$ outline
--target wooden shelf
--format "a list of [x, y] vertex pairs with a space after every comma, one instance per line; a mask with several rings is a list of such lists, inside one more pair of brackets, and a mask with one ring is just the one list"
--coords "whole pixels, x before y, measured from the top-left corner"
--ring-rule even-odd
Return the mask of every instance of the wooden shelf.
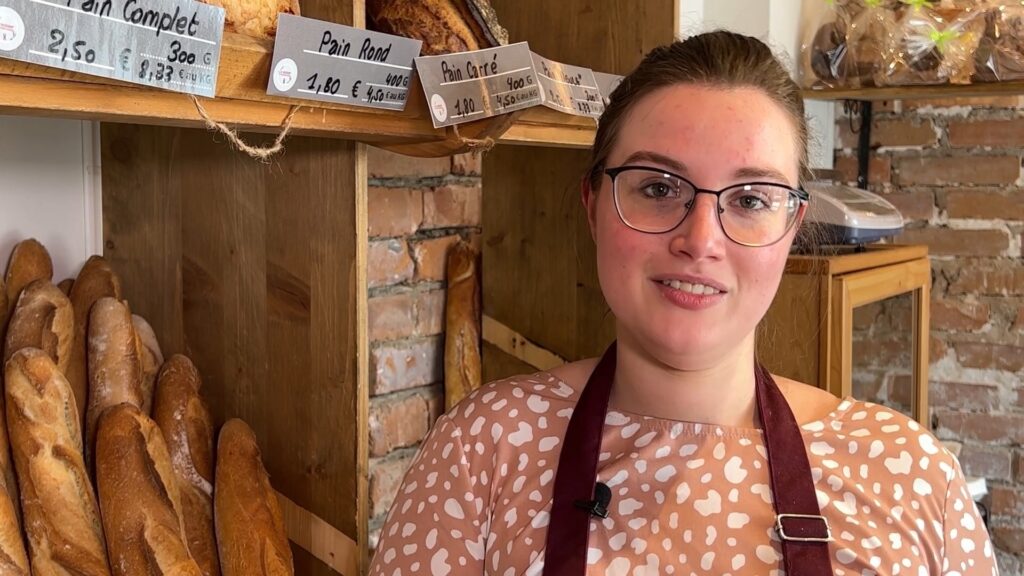
[[[266, 90], [272, 53], [272, 43], [225, 31], [218, 78], [217, 99], [199, 99], [211, 118], [246, 132], [277, 132], [293, 104], [301, 105], [292, 122], [292, 134], [358, 140], [413, 155], [438, 156], [466, 151], [472, 148], [471, 141], [489, 138], [499, 143], [587, 148], [593, 139], [597, 124], [592, 120], [564, 114], [541, 107], [530, 108], [508, 118], [502, 116], [462, 125], [458, 131], [433, 128], [416, 78], [410, 88], [411, 99], [405, 111], [395, 112], [325, 103], [306, 103], [267, 95]], [[192, 99], [187, 95], [120, 82], [7, 59], [0, 59], [0, 114], [64, 117], [112, 122], [197, 128], [205, 125]]]
[[985, 97], [1024, 94], [1024, 81], [1014, 81], [1010, 82], [982, 83], [966, 85], [930, 85], [851, 89], [844, 88], [803, 89], [804, 99], [825, 100], [860, 100], [871, 101], [916, 99]]

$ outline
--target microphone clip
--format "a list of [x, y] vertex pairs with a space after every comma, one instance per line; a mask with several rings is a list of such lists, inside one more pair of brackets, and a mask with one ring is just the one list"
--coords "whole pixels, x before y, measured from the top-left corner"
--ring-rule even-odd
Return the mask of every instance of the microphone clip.
[[586, 511], [592, 516], [603, 518], [607, 518], [609, 514], [608, 506], [611, 499], [611, 491], [609, 487], [603, 483], [599, 482], [595, 484], [594, 495], [594, 499], [590, 500], [577, 500], [573, 502], [576, 507]]

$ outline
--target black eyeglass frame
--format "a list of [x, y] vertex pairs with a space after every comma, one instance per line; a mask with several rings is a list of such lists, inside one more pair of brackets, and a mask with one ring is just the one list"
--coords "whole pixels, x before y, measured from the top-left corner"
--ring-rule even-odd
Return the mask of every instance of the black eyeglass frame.
[[[667, 170], [650, 166], [636, 165], [625, 165], [606, 169], [602, 171], [609, 176], [612, 182], [612, 194], [617, 214], [621, 222], [629, 228], [642, 233], [651, 234], [662, 234], [672, 231], [682, 224], [690, 213], [697, 194], [703, 193], [715, 195], [717, 209], [716, 214], [721, 230], [730, 241], [740, 245], [751, 247], [765, 247], [773, 245], [781, 241], [797, 221], [795, 217], [787, 226], [778, 239], [769, 243], [763, 244], [752, 244], [736, 240], [727, 232], [721, 219], [721, 214], [725, 211], [721, 204], [721, 196], [724, 192], [747, 186], [763, 185], [786, 189], [792, 194], [796, 196], [800, 205], [807, 205], [811, 197], [805, 190], [774, 182], [759, 181], [747, 182], [731, 185], [718, 191], [701, 188], [686, 178]], [[686, 205], [686, 210], [681, 219], [672, 226], [660, 232], [656, 232], [640, 229], [629, 223], [622, 213], [618, 197], [616, 179], [619, 174], [634, 170], [642, 170], [650, 172], [658, 172], [684, 182], [694, 190], [694, 197]]]

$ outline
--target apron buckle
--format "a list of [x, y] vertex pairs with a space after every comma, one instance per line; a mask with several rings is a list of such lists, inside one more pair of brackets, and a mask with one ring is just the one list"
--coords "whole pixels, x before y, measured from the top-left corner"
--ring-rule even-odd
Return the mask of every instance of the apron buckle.
[[[832, 533], [827, 518], [820, 515], [797, 514], [791, 513], [782, 513], [777, 515], [775, 525], [776, 532], [782, 540], [798, 542], [821, 542], [826, 543], [832, 541]], [[791, 520], [791, 533], [787, 533], [784, 526], [786, 520]], [[824, 535], [814, 529], [824, 527]], [[821, 521], [820, 526], [809, 521]]]

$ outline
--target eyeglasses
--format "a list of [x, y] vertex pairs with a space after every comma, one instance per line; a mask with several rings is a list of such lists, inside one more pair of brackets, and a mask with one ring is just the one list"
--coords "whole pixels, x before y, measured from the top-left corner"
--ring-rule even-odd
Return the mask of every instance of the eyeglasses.
[[685, 178], [664, 170], [643, 166], [628, 165], [603, 170], [611, 179], [616, 210], [621, 220], [626, 226], [643, 233], [660, 234], [674, 229], [682, 223], [694, 205], [697, 194], [706, 193], [717, 196], [717, 217], [724, 233], [732, 241], [745, 246], [760, 247], [771, 245], [782, 239], [797, 221], [802, 206], [810, 200], [807, 192], [776, 183], [756, 182], [739, 184], [716, 191], [699, 188]]

